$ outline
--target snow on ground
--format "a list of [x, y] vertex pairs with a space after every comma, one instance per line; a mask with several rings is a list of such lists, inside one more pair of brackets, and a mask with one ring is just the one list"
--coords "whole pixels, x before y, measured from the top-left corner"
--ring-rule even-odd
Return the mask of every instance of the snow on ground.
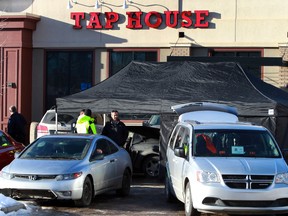
[[[17, 207], [15, 211], [12, 211], [5, 214], [3, 211], [0, 211], [0, 216], [21, 216], [29, 216], [32, 211], [32, 208], [25, 204], [26, 209], [17, 209]], [[14, 206], [19, 206], [19, 202], [9, 197], [7, 197], [2, 194], [0, 194], [0, 209], [9, 208], [13, 207]]]

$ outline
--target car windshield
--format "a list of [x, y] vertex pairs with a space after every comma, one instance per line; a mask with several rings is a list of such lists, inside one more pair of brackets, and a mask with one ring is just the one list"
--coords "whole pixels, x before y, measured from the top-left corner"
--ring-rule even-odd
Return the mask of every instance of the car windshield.
[[148, 122], [149, 122], [149, 125], [160, 125], [160, 115], [152, 115]]
[[228, 157], [255, 157], [276, 158], [281, 157], [278, 147], [274, 140], [271, 136], [267, 131], [255, 130], [196, 130], [195, 135], [193, 139], [193, 151], [195, 156]]
[[6, 147], [11, 146], [11, 145], [7, 138], [4, 134], [4, 132], [3, 134], [0, 130], [0, 149], [2, 147]]
[[70, 138], [66, 137], [52, 138], [44, 137], [37, 140], [22, 154], [19, 158], [24, 159], [46, 159], [69, 160], [82, 160], [86, 155], [91, 143], [91, 139], [81, 138]]

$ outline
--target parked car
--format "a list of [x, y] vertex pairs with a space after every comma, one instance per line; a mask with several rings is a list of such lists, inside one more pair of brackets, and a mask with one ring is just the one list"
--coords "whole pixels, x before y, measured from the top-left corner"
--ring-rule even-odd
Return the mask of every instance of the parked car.
[[17, 152], [21, 152], [25, 147], [25, 145], [14, 140], [10, 135], [5, 132], [1, 130], [0, 131], [0, 170], [7, 165], [13, 160], [14, 160], [14, 154]]
[[43, 136], [33, 142], [22, 152], [9, 165], [2, 169], [0, 176], [0, 193], [10, 197], [27, 198], [52, 199], [73, 200], [76, 206], [89, 206], [94, 196], [107, 191], [114, 190], [119, 194], [125, 196], [129, 194], [130, 190], [132, 171], [132, 166], [131, 159], [127, 151], [120, 147], [110, 139], [101, 135], [93, 135], [68, 134], [64, 135], [51, 135]]
[[165, 187], [165, 192], [167, 200], [173, 200], [175, 197], [185, 204], [185, 214], [191, 216], [199, 216], [201, 212], [212, 213], [243, 214], [241, 215], [287, 213], [288, 211], [288, 167], [274, 138], [270, 132], [264, 127], [245, 123], [238, 122], [237, 112], [229, 107], [225, 106], [215, 106], [216, 110], [210, 110], [214, 107], [208, 104], [208, 108], [203, 104], [191, 105], [193, 112], [188, 112], [189, 105], [185, 105], [186, 113], [181, 113], [181, 106], [175, 107], [180, 109], [179, 123], [175, 126], [170, 137], [167, 149], [167, 157]]
[[[45, 135], [58, 133], [59, 134], [73, 133], [74, 132], [74, 128], [78, 117], [78, 113], [74, 114], [72, 114], [58, 113], [57, 117], [57, 121], [58, 123], [56, 126], [56, 112], [54, 108], [51, 109], [46, 111], [46, 112], [43, 116], [40, 122], [32, 122], [30, 126], [30, 142], [33, 142], [35, 139]], [[103, 126], [103, 120], [101, 116], [101, 115], [94, 114], [97, 118], [96, 126], [97, 130], [97, 133], [101, 133]]]
[[155, 138], [148, 138], [142, 135], [135, 133], [134, 132], [129, 143], [131, 143], [129, 148], [128, 151], [130, 154], [132, 160], [133, 168], [135, 173], [143, 173], [145, 176], [150, 177], [158, 177], [159, 175], [159, 164], [160, 160], [159, 155], [159, 139]]
[[[128, 130], [130, 131], [130, 135], [127, 143], [126, 148], [130, 155], [132, 160], [133, 168], [136, 173], [143, 173], [147, 177], [152, 177], [154, 178], [159, 176], [160, 168], [160, 156], [159, 147], [160, 129], [160, 125], [146, 123], [143, 121], [142, 126], [128, 126]], [[152, 115], [157, 118], [151, 117], [148, 123], [152, 119], [157, 120], [158, 124], [160, 121], [160, 115]], [[152, 121], [155, 123], [157, 121]]]

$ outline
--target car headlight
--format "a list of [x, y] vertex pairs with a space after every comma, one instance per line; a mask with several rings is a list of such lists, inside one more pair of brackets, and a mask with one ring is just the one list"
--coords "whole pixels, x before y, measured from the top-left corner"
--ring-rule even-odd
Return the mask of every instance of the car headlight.
[[1, 177], [5, 179], [11, 179], [15, 176], [12, 174], [7, 172], [1, 171], [0, 174]]
[[278, 184], [282, 184], [280, 183], [287, 184], [288, 184], [288, 173], [280, 173], [282, 174], [277, 174], [275, 178], [275, 183]]
[[82, 172], [75, 172], [77, 173], [65, 174], [57, 175], [56, 178], [57, 181], [68, 180], [76, 179], [80, 177], [82, 174]]
[[220, 182], [220, 179], [218, 175], [217, 174], [217, 173], [207, 171], [199, 170], [201, 171], [197, 171], [197, 181], [204, 183], [215, 183]]

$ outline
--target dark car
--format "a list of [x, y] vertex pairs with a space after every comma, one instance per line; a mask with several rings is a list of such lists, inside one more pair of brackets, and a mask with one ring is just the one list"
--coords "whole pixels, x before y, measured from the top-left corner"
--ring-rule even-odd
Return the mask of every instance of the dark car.
[[128, 146], [127, 150], [129, 151], [132, 161], [133, 167], [135, 173], [142, 173], [148, 177], [159, 177], [160, 159], [159, 147], [160, 129], [160, 125], [161, 121], [160, 119], [160, 115], [152, 115], [148, 121], [143, 121], [142, 126], [128, 126], [129, 131], [133, 134], [128, 142]]
[[135, 173], [143, 173], [145, 176], [150, 177], [158, 177], [159, 175], [159, 144], [159, 140], [158, 138], [148, 137], [141, 135], [137, 133], [133, 133], [133, 134], [130, 141], [130, 145], [128, 149], [128, 151], [130, 154], [132, 160], [133, 168]]
[[16, 152], [21, 152], [25, 147], [25, 145], [16, 141], [8, 134], [1, 130], [0, 131], [0, 170], [11, 162], [14, 158], [15, 151]]

